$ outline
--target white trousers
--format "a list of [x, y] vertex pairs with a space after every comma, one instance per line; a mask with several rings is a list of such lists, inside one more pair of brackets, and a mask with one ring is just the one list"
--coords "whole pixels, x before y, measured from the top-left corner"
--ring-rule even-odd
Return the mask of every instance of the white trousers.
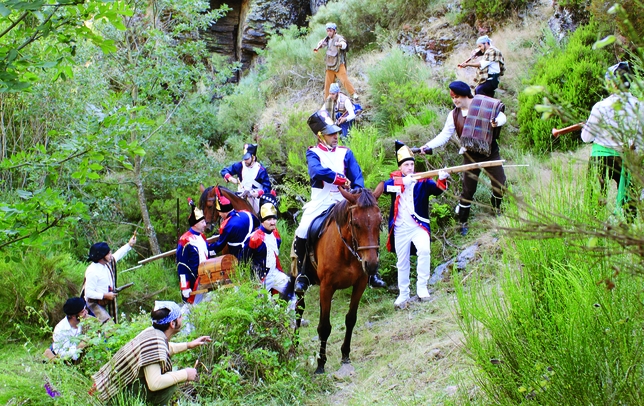
[[267, 274], [263, 282], [263, 286], [266, 290], [271, 291], [269, 290], [274, 289], [283, 294], [284, 294], [290, 280], [289, 276], [275, 268], [272, 268]]
[[394, 230], [395, 242], [395, 248], [397, 256], [398, 282], [401, 297], [410, 298], [410, 252], [411, 242], [415, 245], [417, 252], [417, 295], [420, 297], [428, 297], [429, 293], [427, 287], [430, 275], [430, 237], [426, 230], [418, 226], [411, 227], [404, 224], [402, 227], [396, 226]]

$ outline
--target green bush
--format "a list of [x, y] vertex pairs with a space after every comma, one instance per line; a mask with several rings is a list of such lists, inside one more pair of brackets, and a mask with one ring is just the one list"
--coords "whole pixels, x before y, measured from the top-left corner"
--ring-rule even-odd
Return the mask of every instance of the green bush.
[[417, 117], [424, 117], [427, 113], [426, 106], [431, 103], [436, 104], [449, 103], [443, 91], [431, 88], [426, 85], [430, 74], [421, 60], [412, 56], [406, 55], [399, 49], [393, 48], [379, 64], [371, 68], [368, 72], [370, 87], [370, 98], [375, 108], [374, 122], [385, 131], [390, 131], [396, 126], [400, 126], [408, 116]]
[[486, 1], [470, 0], [463, 0], [461, 3], [462, 12], [461, 13], [461, 18], [468, 20], [472, 17], [479, 21], [490, 23], [497, 22], [513, 13], [525, 8], [530, 3], [526, 0], [490, 0]]
[[[0, 261], [0, 272], [3, 276], [0, 280], [0, 314], [8, 323], [8, 327], [2, 334], [16, 335], [14, 323], [18, 324], [22, 330], [32, 337], [41, 338], [47, 337], [51, 332], [41, 328], [41, 317], [52, 327], [65, 316], [61, 309], [68, 297], [78, 296], [82, 282], [85, 268], [66, 253], [56, 253], [29, 249], [20, 257], [18, 262], [11, 262]], [[36, 311], [31, 313], [31, 318], [28, 308], [32, 308]]]
[[313, 30], [312, 34], [306, 35], [306, 30], [292, 25], [289, 29], [282, 31], [280, 35], [271, 36], [265, 49], [259, 53], [266, 59], [261, 68], [260, 74], [263, 79], [261, 84], [263, 92], [267, 94], [274, 92], [280, 93], [282, 89], [306, 88], [311, 79], [317, 78], [321, 84], [324, 79], [324, 52], [313, 53], [318, 41], [326, 35], [323, 26]]
[[[210, 372], [202, 375], [195, 387], [202, 398], [225, 400], [234, 403], [247, 403], [248, 396], [257, 397], [262, 393], [275, 393], [275, 389], [287, 386], [294, 388], [306, 388], [309, 377], [308, 373], [300, 375], [297, 369], [296, 350], [297, 337], [290, 324], [295, 312], [286, 310], [285, 302], [275, 302], [265, 293], [261, 294], [250, 284], [246, 283], [233, 289], [224, 289], [213, 292], [210, 300], [194, 308], [190, 318], [196, 327], [195, 335], [209, 335], [213, 340], [212, 344], [204, 348], [200, 355], [198, 352], [186, 353], [187, 364], [193, 363], [197, 358], [206, 365]], [[293, 390], [288, 393], [281, 393], [280, 397], [292, 403], [301, 403], [304, 392]]]
[[[578, 28], [571, 36], [568, 42], [561, 46], [553, 45], [537, 62], [531, 69], [532, 75], [527, 84], [543, 87], [548, 98], [544, 100], [543, 94], [533, 94], [525, 91], [519, 95], [519, 110], [517, 116], [520, 128], [520, 144], [525, 148], [540, 152], [570, 149], [579, 144], [577, 137], [565, 136], [556, 139], [552, 137], [551, 130], [574, 122], [585, 121], [592, 106], [606, 95], [603, 85], [603, 77], [607, 67], [611, 64], [611, 55], [604, 49], [593, 50], [592, 46], [598, 38], [597, 32], [598, 24], [592, 23]], [[553, 116], [543, 120], [541, 113], [534, 108], [540, 104], [550, 104], [549, 100], [564, 106], [562, 111], [567, 121], [563, 122], [561, 116]]]
[[234, 93], [224, 98], [217, 113], [218, 128], [216, 128], [217, 137], [221, 137], [238, 136], [246, 138], [252, 133], [253, 127], [258, 120], [264, 107], [264, 99], [255, 78], [249, 77], [242, 80], [234, 92]]

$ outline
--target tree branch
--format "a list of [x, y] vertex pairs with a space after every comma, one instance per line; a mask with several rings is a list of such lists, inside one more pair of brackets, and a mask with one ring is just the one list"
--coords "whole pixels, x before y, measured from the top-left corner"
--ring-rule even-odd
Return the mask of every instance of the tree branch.
[[[36, 228], [36, 232], [39, 234], [43, 233], [49, 229], [54, 227], [64, 218], [68, 216], [64, 215], [63, 216], [56, 218], [51, 224], [47, 225], [44, 229], [39, 231]], [[8, 241], [4, 243], [0, 244], [0, 250], [6, 246], [12, 244], [30, 237], [31, 233], [12, 240]]]

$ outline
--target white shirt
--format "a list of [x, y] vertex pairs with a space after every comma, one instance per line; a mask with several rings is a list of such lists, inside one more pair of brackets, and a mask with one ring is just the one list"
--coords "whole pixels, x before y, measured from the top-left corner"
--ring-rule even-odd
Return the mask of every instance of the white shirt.
[[77, 348], [77, 344], [72, 342], [71, 338], [81, 335], [82, 329], [80, 325], [75, 328], [70, 325], [69, 320], [65, 316], [55, 327], [53, 333], [53, 345], [52, 347], [55, 354], [61, 357], [70, 357], [74, 360], [77, 360], [80, 354], [81, 350]]
[[[581, 137], [584, 142], [593, 142], [605, 147], [619, 151], [623, 151], [623, 145], [631, 145], [634, 141], [636, 145], [641, 148], [642, 140], [622, 139], [622, 134], [630, 134], [635, 135], [640, 134], [643, 126], [643, 118], [644, 112], [641, 104], [638, 99], [633, 96], [629, 93], [625, 93], [621, 95], [614, 94], [595, 104], [587, 121], [582, 130]], [[621, 108], [616, 110], [616, 105], [621, 104]]]
[[267, 251], [266, 256], [266, 268], [270, 270], [276, 269], [277, 263], [276, 259], [279, 254], [279, 251], [276, 238], [273, 231], [273, 233], [265, 233], [264, 243], [265, 243]]
[[[435, 149], [442, 146], [447, 143], [452, 136], [456, 133], [456, 129], [453, 117], [452, 109], [448, 115], [448, 116], [443, 129], [436, 137], [425, 144], [422, 148], [424, 149], [428, 148]], [[499, 112], [496, 121], [498, 127], [503, 126], [507, 121], [507, 117], [503, 112]], [[463, 117], [467, 117], [468, 110], [461, 109], [461, 113]]]
[[[114, 282], [107, 266], [99, 263], [91, 263], [87, 268], [85, 274], [85, 300], [92, 299], [99, 300], [103, 299], [104, 293], [110, 292], [110, 288], [115, 289]], [[126, 244], [113, 254], [114, 260], [118, 261], [124, 257], [131, 249], [130, 244]]]
[[396, 229], [403, 228], [401, 229], [414, 228], [418, 227], [418, 225], [414, 220], [411, 213], [415, 213], [414, 206], [413, 193], [414, 185], [410, 185], [405, 187], [403, 192], [399, 194], [400, 198], [396, 217], [394, 225]]

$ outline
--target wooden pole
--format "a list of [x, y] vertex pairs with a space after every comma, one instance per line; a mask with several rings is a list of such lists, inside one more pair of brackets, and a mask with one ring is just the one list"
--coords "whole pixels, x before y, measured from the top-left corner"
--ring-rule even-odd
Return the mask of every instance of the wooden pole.
[[557, 129], [553, 128], [552, 131], [552, 135], [555, 137], [572, 132], [582, 130], [585, 123], [586, 122], [580, 122], [582, 123], [575, 124], [561, 129]]
[[[172, 256], [176, 254], [176, 249], [175, 249], [144, 259], [137, 263], [142, 265], [151, 262], [164, 258]], [[219, 235], [215, 235], [208, 238], [206, 242], [212, 242], [216, 241], [219, 237]]]
[[446, 168], [438, 169], [425, 172], [417, 173], [410, 175], [414, 178], [418, 180], [430, 178], [436, 176], [440, 171], [444, 171], [448, 173], [456, 173], [463, 172], [474, 169], [478, 169], [488, 167], [498, 166], [502, 166], [505, 160], [496, 160], [494, 161], [487, 161], [457, 166]]

